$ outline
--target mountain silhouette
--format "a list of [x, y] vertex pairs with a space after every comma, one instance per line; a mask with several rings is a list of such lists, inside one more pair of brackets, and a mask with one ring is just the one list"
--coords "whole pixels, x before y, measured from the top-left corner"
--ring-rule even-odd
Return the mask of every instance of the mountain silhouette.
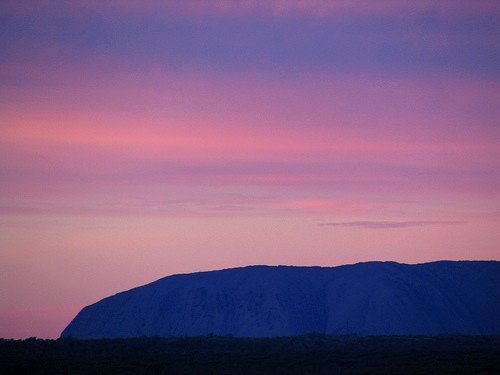
[[440, 261], [414, 265], [401, 264], [393, 262], [370, 262], [334, 267], [256, 266], [169, 276], [148, 284], [111, 296], [84, 308], [62, 333], [60, 337], [71, 337], [83, 339], [149, 336], [194, 336], [211, 334], [247, 337], [263, 337], [297, 335], [314, 332], [338, 335], [352, 334], [365, 335], [500, 334], [500, 261]]

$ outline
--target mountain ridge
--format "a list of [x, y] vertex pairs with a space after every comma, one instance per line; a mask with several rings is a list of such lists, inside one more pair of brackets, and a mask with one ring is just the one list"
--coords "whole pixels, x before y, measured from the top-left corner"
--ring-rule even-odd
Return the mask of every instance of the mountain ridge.
[[91, 338], [104, 338], [150, 336], [194, 336], [212, 333], [254, 337], [284, 336], [314, 332], [333, 334], [431, 334], [462, 333], [475, 334], [500, 333], [500, 296], [498, 291], [500, 284], [500, 261], [449, 261], [445, 260], [427, 263], [407, 264], [388, 261], [372, 261], [331, 267], [309, 266], [278, 266], [254, 265], [211, 271], [170, 275], [149, 283], [105, 298], [82, 309], [62, 333], [60, 337]]

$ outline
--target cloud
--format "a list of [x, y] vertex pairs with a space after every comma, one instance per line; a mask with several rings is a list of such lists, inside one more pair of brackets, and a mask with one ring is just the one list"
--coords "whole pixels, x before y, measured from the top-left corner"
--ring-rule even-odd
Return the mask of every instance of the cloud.
[[[138, 67], [141, 78], [153, 63], [172, 71], [195, 69], [205, 72], [230, 72], [239, 76], [255, 71], [273, 80], [283, 74], [296, 75], [300, 69], [303, 73], [352, 71], [358, 75], [366, 71], [416, 74], [420, 72], [437, 73], [498, 74], [498, 37], [495, 26], [500, 7], [494, 3], [429, 1], [409, 2], [358, 1], [354, 2], [282, 1], [223, 2], [219, 1], [125, 1], [101, 1], [41, 2], [3, 1], [0, 6], [2, 17], [2, 67], [9, 64], [8, 70], [17, 70], [20, 62], [16, 55], [28, 56], [24, 59], [34, 70], [42, 69], [44, 78], [48, 70], [58, 71], [66, 66], [94, 64], [112, 71], [120, 66]], [[71, 83], [77, 76], [88, 77], [83, 71], [66, 81]], [[50, 70], [37, 60], [54, 65]], [[24, 83], [30, 77], [20, 76]]]
[[405, 228], [426, 226], [441, 225], [449, 225], [466, 224], [466, 221], [354, 221], [350, 222], [337, 222], [319, 223], [318, 226], [343, 227], [365, 228], [376, 229], [382, 229]]
[[267, 0], [241, 1], [228, 0], [214, 1], [197, 0], [167, 1], [152, 0], [147, 2], [138, 0], [104, 1], [89, 0], [64, 3], [53, 1], [39, 1], [30, 0], [21, 2], [11, 0], [7, 0], [2, 3], [2, 10], [9, 13], [26, 14], [31, 14], [42, 11], [63, 14], [77, 15], [92, 12], [100, 14], [118, 13], [127, 14], [153, 14], [167, 17], [171, 15], [193, 17], [215, 15], [235, 17], [240, 16], [256, 15], [278, 17], [301, 15], [319, 17], [333, 17], [341, 15], [354, 13], [365, 14], [378, 14], [382, 15], [395, 13], [416, 14], [431, 12], [444, 16], [467, 13], [485, 14], [496, 14], [500, 13], [500, 7], [496, 1], [480, 0], [465, 2], [459, 2], [451, 0], [443, 0], [439, 2], [428, 0], [395, 2], [390, 0], [327, 1], [317, 0]]

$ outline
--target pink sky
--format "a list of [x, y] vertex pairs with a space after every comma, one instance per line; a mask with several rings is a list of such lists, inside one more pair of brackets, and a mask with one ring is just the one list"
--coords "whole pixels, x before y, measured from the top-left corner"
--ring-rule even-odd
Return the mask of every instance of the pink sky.
[[8, 1], [3, 6], [0, 69], [0, 287], [0, 337], [56, 337], [82, 307], [109, 295], [172, 274], [255, 264], [334, 265], [373, 260], [390, 260], [412, 263], [448, 259], [500, 259], [500, 132], [499, 128], [500, 100], [498, 14], [496, 2], [444, 2], [434, 6], [434, 2], [382, 2], [336, 3], [335, 8], [327, 2], [257, 2], [252, 6], [192, 3], [165, 8], [155, 1], [145, 8], [132, 0], [126, 8], [87, 3], [83, 9], [59, 8], [49, 1], [35, 11]]

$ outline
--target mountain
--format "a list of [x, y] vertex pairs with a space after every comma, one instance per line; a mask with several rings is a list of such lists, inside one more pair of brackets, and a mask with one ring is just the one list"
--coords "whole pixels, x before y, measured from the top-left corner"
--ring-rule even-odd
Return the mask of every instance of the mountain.
[[211, 334], [257, 337], [296, 335], [315, 332], [337, 335], [349, 334], [368, 335], [430, 335], [460, 333], [467, 334], [500, 334], [500, 261], [441, 261], [430, 263], [411, 265], [388, 262], [370, 262], [334, 267], [256, 266], [169, 276], [149, 284], [114, 295], [84, 308], [60, 335], [84, 339], [147, 336], [191, 336]]

